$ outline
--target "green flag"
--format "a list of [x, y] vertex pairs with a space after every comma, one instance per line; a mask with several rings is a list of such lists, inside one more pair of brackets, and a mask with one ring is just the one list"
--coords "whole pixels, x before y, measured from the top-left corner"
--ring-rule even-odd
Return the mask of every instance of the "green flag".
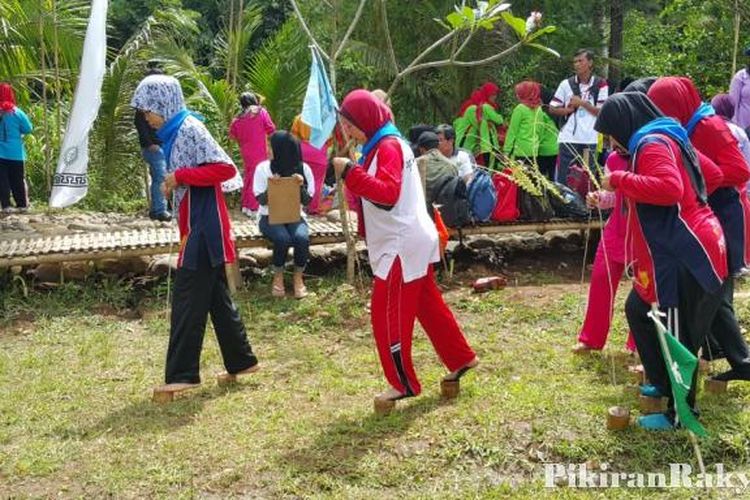
[[649, 315], [655, 322], [667, 370], [670, 380], [677, 417], [677, 421], [685, 428], [697, 435], [703, 437], [707, 435], [706, 430], [695, 417], [687, 401], [687, 396], [696, 370], [698, 366], [698, 359], [667, 330], [658, 318], [659, 311], [652, 311]]

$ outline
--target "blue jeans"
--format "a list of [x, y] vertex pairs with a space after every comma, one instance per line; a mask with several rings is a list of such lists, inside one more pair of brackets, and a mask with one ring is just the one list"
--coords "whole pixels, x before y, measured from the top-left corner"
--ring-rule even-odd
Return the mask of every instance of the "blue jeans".
[[294, 247], [294, 263], [296, 271], [303, 271], [309, 259], [309, 235], [308, 226], [304, 218], [298, 222], [289, 224], [269, 224], [267, 215], [260, 216], [259, 227], [261, 233], [273, 243], [273, 256], [272, 261], [274, 270], [279, 271], [283, 270], [289, 248]]
[[150, 187], [151, 201], [150, 214], [155, 215], [161, 214], [167, 211], [166, 201], [161, 191], [161, 185], [166, 174], [166, 160], [163, 152], [161, 148], [155, 151], [151, 151], [147, 148], [143, 148], [142, 152], [144, 160], [149, 164], [149, 168], [151, 179], [151, 189]]
[[567, 185], [567, 179], [570, 163], [581, 164], [583, 156], [584, 149], [588, 148], [590, 150], [589, 157], [590, 167], [594, 172], [593, 164], [596, 159], [596, 144], [559, 143], [559, 160], [556, 179], [559, 184]]

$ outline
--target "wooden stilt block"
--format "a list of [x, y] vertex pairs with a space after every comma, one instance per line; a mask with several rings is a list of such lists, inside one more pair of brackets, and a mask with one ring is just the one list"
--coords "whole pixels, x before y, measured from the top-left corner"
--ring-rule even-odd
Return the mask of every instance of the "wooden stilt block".
[[704, 389], [708, 392], [714, 394], [718, 394], [725, 393], [727, 389], [727, 381], [717, 380], [709, 378], [704, 381]]
[[165, 404], [174, 401], [174, 392], [160, 391], [158, 388], [153, 390], [152, 400], [154, 403], [161, 404]]
[[699, 358], [699, 372], [704, 374], [708, 374], [710, 371], [710, 363], [709, 361], [702, 358]]
[[226, 373], [222, 373], [217, 375], [217, 384], [221, 387], [227, 387], [233, 385], [237, 383], [237, 376], [232, 374]]
[[200, 384], [178, 383], [173, 383], [171, 384], [167, 384], [154, 388], [152, 397], [152, 401], [159, 404], [163, 404], [168, 403], [174, 400], [175, 395], [199, 387]]
[[654, 398], [646, 396], [641, 395], [639, 398], [640, 410], [643, 415], [658, 413], [662, 413], [666, 411], [666, 406], [667, 398]]
[[645, 371], [642, 365], [634, 365], [628, 367], [628, 373], [630, 374], [632, 382], [639, 384], [645, 384], [646, 380]]
[[375, 414], [381, 416], [388, 415], [395, 407], [397, 401], [390, 400], [386, 400], [375, 398], [374, 401], [374, 408]]
[[628, 384], [623, 387], [623, 391], [625, 394], [632, 395], [639, 395], [640, 393], [640, 386], [637, 384]]
[[630, 420], [630, 411], [626, 408], [615, 406], [609, 408], [607, 414], [607, 429], [612, 430], [624, 430], [629, 426]]
[[460, 390], [460, 381], [451, 381], [441, 380], [441, 396], [445, 399], [454, 399], [459, 396]]

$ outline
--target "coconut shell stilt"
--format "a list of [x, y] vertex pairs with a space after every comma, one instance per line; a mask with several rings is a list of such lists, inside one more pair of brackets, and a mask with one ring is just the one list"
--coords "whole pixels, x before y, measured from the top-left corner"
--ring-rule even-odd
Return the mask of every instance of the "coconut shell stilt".
[[666, 409], [666, 398], [655, 398], [641, 395], [639, 398], [640, 409], [641, 413], [645, 415], [657, 413], [663, 413]]
[[442, 380], [440, 385], [441, 387], [441, 394], [442, 398], [450, 400], [457, 398], [460, 392], [460, 380], [451, 381], [453, 380]]
[[257, 372], [260, 368], [261, 365], [257, 364], [237, 373], [231, 374], [227, 372], [218, 373], [216, 377], [217, 384], [221, 387], [227, 387], [233, 385], [237, 383], [239, 378], [245, 375], [248, 375]]
[[721, 394], [726, 392], [727, 388], [727, 381], [709, 378], [704, 381], [704, 389], [708, 392], [714, 394]]
[[624, 430], [629, 426], [630, 420], [630, 411], [626, 408], [625, 408], [619, 406], [609, 407], [607, 414], [607, 429], [612, 430]]
[[173, 401], [176, 395], [198, 387], [200, 386], [200, 384], [184, 383], [173, 383], [171, 384], [167, 384], [154, 388], [152, 396], [152, 402], [159, 404], [164, 404]]
[[396, 400], [391, 400], [379, 398], [375, 397], [374, 400], [374, 411], [376, 415], [380, 416], [384, 416], [390, 414], [394, 409], [396, 405]]

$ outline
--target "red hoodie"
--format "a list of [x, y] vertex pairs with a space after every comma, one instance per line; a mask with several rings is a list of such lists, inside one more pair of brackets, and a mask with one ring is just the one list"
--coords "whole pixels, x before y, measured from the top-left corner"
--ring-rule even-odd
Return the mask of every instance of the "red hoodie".
[[700, 202], [683, 165], [679, 145], [666, 135], [655, 134], [648, 137], [631, 161], [629, 171], [616, 171], [611, 174], [611, 185], [623, 193], [628, 208], [625, 247], [626, 263], [633, 265], [634, 288], [641, 298], [648, 303], [657, 303], [663, 307], [676, 307], [678, 303], [678, 270], [681, 265], [688, 269], [705, 290], [716, 293], [727, 275], [726, 247], [721, 226], [709, 207]]

